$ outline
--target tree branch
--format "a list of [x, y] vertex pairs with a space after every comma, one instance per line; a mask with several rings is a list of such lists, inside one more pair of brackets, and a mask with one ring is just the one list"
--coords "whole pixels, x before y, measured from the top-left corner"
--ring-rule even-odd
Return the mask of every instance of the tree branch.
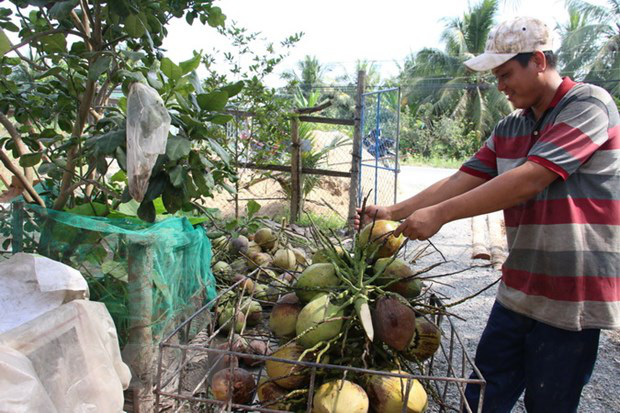
[[[15, 144], [18, 153], [21, 156], [31, 152], [27, 148], [22, 139], [21, 136], [11, 121], [4, 114], [0, 112], [0, 122], [5, 128], [11, 137]], [[24, 168], [25, 178], [30, 182], [32, 182], [33, 176], [33, 171], [29, 168]]]
[[26, 177], [24, 176], [19, 168], [15, 166], [7, 154], [0, 147], [0, 160], [4, 165], [20, 182], [28, 194], [40, 205], [45, 208], [45, 204]]

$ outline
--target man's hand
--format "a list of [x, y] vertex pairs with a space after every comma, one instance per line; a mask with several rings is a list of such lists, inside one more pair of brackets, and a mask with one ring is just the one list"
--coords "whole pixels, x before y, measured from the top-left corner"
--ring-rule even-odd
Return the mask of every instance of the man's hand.
[[412, 240], [425, 240], [429, 238], [439, 231], [439, 230], [445, 223], [441, 218], [437, 212], [437, 209], [432, 207], [426, 207], [418, 210], [411, 214], [394, 232], [394, 236], [398, 236], [401, 234]]
[[364, 213], [364, 216], [361, 216], [361, 208], [357, 208], [357, 214], [353, 222], [354, 228], [357, 230], [360, 226], [364, 226], [372, 221], [376, 213], [376, 219], [379, 220], [383, 219], [387, 220], [391, 219], [391, 214], [388, 209], [388, 207], [375, 205], [366, 206]]

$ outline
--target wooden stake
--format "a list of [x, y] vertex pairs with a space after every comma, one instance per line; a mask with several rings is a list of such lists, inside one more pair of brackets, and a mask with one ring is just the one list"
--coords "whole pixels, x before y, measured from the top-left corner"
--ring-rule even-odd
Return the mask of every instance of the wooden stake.
[[353, 229], [353, 222], [355, 218], [358, 199], [359, 197], [359, 176], [361, 156], [360, 157], [361, 147], [361, 134], [362, 100], [365, 87], [365, 71], [358, 71], [356, 100], [354, 122], [354, 130], [352, 152], [351, 177], [349, 191], [349, 200], [348, 223], [351, 230]]
[[484, 215], [472, 217], [472, 258], [477, 259], [482, 259], [489, 260], [491, 257], [490, 253], [487, 247], [486, 239], [487, 223], [487, 217], [488, 216]]

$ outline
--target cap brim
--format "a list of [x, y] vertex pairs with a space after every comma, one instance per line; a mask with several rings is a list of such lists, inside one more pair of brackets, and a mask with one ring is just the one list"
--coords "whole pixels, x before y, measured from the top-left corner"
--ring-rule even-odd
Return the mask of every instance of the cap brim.
[[500, 54], [496, 53], [484, 53], [480, 55], [470, 59], [464, 62], [464, 65], [470, 69], [476, 71], [486, 71], [491, 70], [501, 65], [517, 55], [517, 53]]

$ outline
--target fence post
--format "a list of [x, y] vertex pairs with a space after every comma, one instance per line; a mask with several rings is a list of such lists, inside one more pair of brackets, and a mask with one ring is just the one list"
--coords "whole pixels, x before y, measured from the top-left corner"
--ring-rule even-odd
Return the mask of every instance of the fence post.
[[350, 229], [353, 229], [353, 221], [356, 215], [356, 210], [358, 197], [360, 173], [361, 139], [362, 132], [361, 129], [362, 105], [362, 100], [365, 87], [365, 71], [362, 70], [358, 72], [354, 122], [354, 128], [352, 152], [351, 177], [349, 191], [349, 200], [348, 223]]
[[128, 308], [129, 318], [128, 341], [123, 351], [123, 359], [129, 365], [132, 375], [130, 388], [133, 392], [134, 408], [134, 413], [154, 412], [153, 375], [154, 345], [152, 331], [153, 308], [152, 291], [153, 248], [145, 242], [130, 240], [128, 251]]
[[299, 120], [296, 114], [291, 119], [292, 150], [291, 153], [291, 195], [290, 218], [290, 223], [296, 223], [301, 212], [302, 198], [303, 197], [302, 190], [301, 161], [299, 137]]

